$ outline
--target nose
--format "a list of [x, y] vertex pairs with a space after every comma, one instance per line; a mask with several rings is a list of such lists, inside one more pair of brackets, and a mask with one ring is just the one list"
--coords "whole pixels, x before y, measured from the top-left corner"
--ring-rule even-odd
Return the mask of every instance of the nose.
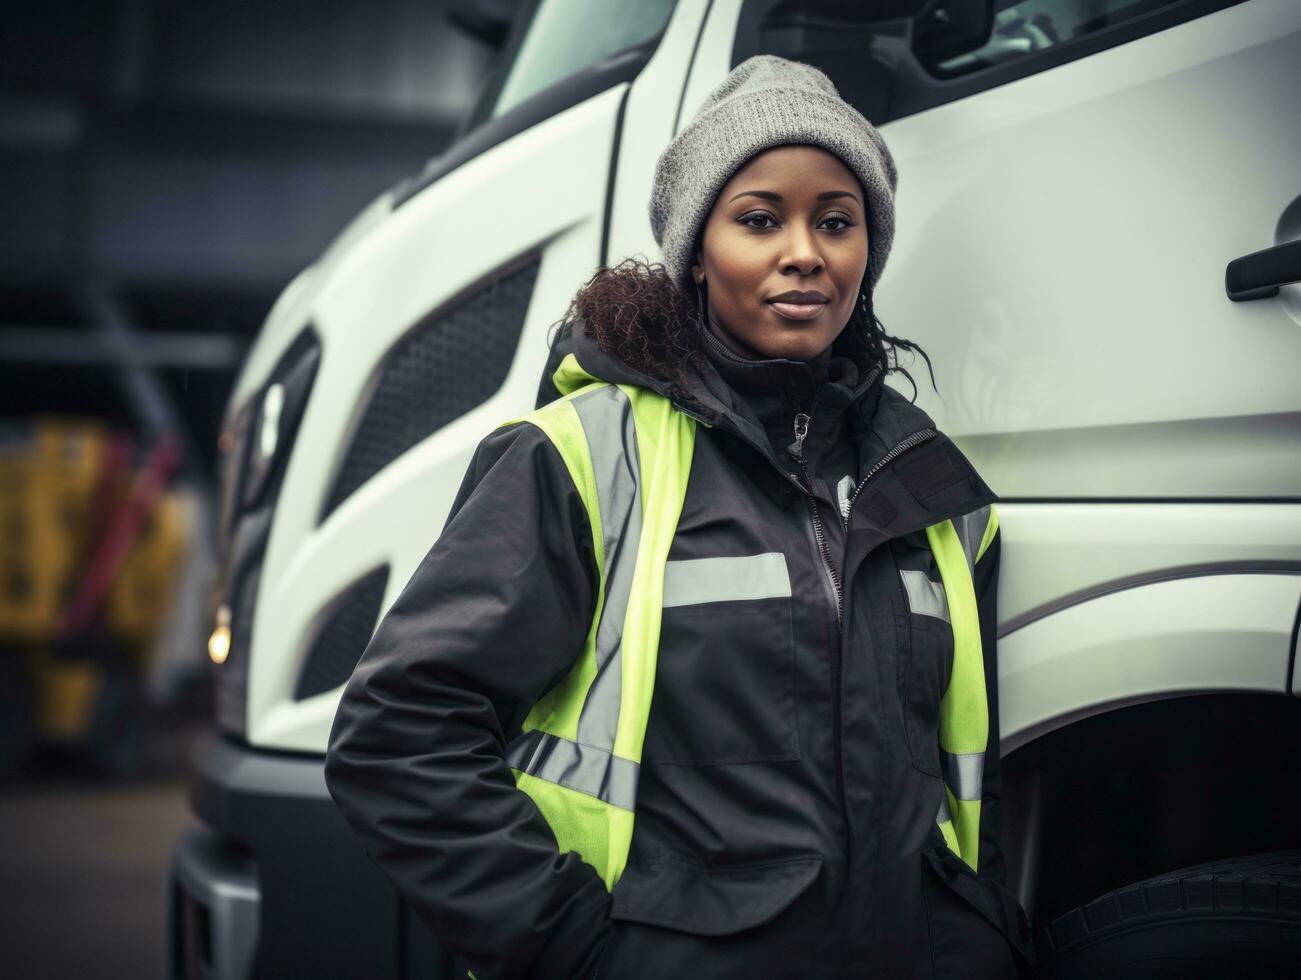
[[806, 276], [821, 271], [823, 264], [813, 232], [798, 222], [791, 222], [784, 243], [784, 249], [779, 266], [782, 273], [795, 273]]

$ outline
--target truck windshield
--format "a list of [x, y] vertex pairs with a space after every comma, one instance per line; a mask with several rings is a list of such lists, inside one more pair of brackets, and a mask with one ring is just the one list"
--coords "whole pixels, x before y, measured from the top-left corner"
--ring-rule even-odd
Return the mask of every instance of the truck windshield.
[[498, 76], [501, 80], [489, 112], [479, 111], [480, 119], [499, 116], [565, 78], [620, 52], [652, 41], [664, 31], [677, 0], [541, 0], [533, 8], [522, 33], [516, 33], [508, 45], [505, 62]]

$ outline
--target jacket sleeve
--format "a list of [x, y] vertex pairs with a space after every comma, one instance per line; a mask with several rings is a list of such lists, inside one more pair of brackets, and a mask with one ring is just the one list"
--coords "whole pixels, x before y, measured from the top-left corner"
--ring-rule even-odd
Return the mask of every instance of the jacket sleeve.
[[329, 791], [369, 855], [434, 936], [467, 961], [478, 977], [576, 977], [590, 975], [608, 933], [609, 893], [594, 869], [572, 852], [560, 853], [553, 832], [531, 799], [517, 787], [503, 750], [534, 702], [567, 673], [583, 647], [598, 590], [590, 528], [582, 502], [556, 449], [539, 429], [526, 423], [497, 430], [479, 444], [444, 529], [379, 625], [343, 692], [330, 735], [324, 773]]
[[[988, 709], [989, 733], [984, 762], [978, 856], [978, 874], [991, 878], [1006, 888], [1006, 871], [1001, 834], [1001, 813], [1000, 740], [997, 641], [997, 595], [1001, 550], [1001, 529], [996, 529], [993, 537], [975, 564], [974, 582], [977, 599]], [[995, 506], [991, 505], [991, 519], [996, 516]]]

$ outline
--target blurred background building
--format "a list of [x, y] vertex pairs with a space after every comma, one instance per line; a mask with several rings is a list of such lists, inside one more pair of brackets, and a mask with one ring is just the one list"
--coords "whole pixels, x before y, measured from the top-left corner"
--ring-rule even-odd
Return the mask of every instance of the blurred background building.
[[0, 858], [0, 943], [11, 976], [153, 976], [161, 972], [165, 863], [187, 819], [183, 770], [187, 747], [211, 718], [207, 650], [219, 431], [223, 407], [246, 349], [279, 290], [372, 198], [422, 167], [453, 140], [486, 79], [516, 1], [379, 0], [366, 4], [297, 0], [54, 0], [7, 6], [0, 31], [0, 581], [0, 831], [7, 843]]

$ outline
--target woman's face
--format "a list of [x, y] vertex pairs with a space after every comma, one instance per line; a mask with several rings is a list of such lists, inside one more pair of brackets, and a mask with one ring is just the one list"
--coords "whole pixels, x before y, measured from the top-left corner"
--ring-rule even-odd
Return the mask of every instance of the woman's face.
[[858, 180], [837, 156], [820, 148], [803, 144], [774, 147], [755, 156], [734, 174], [721, 191], [705, 223], [691, 275], [706, 288], [709, 324], [712, 332], [735, 351], [753, 357], [777, 357], [809, 361], [825, 353], [849, 320], [867, 267], [868, 242], [863, 190]]

